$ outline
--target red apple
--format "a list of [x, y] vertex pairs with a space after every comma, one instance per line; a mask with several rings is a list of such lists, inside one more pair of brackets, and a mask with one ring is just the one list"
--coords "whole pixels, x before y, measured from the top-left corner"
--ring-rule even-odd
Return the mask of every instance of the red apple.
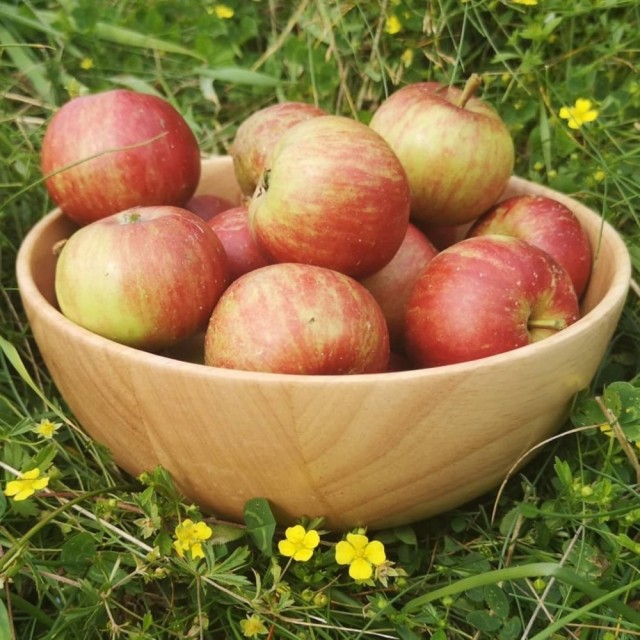
[[268, 263], [258, 249], [250, 233], [248, 223], [248, 210], [245, 205], [231, 208], [216, 215], [208, 221], [209, 226], [213, 229], [223, 245], [228, 261], [230, 283], [242, 275], [257, 268], [268, 265]]
[[133, 208], [96, 221], [82, 227], [72, 234], [63, 246], [58, 258], [55, 275], [55, 290], [60, 309], [64, 315], [77, 324], [104, 337], [133, 347], [155, 351], [167, 347], [205, 327], [215, 305], [227, 284], [227, 264], [223, 247], [211, 228], [196, 215], [178, 207], [158, 206]]
[[401, 245], [408, 227], [410, 195], [406, 174], [397, 157], [383, 138], [367, 126], [347, 117], [327, 115], [305, 121], [294, 126], [281, 137], [269, 160], [260, 185], [249, 204], [249, 227], [260, 251], [271, 262], [295, 262], [311, 264], [337, 270], [355, 278], [365, 277], [379, 270], [391, 260]]
[[418, 277], [438, 251], [424, 234], [415, 225], [409, 224], [404, 240], [394, 258], [384, 267], [373, 275], [361, 280], [362, 284], [371, 292], [383, 311], [388, 325], [392, 348], [402, 349], [404, 332], [404, 312], [407, 299]]
[[464, 91], [432, 82], [419, 82], [408, 85], [395, 92], [380, 105], [374, 113], [370, 126], [384, 137], [398, 156], [407, 173], [411, 189], [411, 213], [413, 221], [441, 225], [457, 225], [473, 220], [496, 202], [506, 186], [514, 167], [514, 144], [508, 128], [493, 107], [484, 101], [472, 95], [479, 83], [477, 76], [473, 76]]
[[72, 99], [62, 106], [49, 122], [42, 142], [41, 165], [49, 195], [71, 219], [81, 225], [136, 206], [167, 205], [183, 206], [194, 193], [200, 179], [200, 155], [198, 142], [182, 115], [168, 102], [160, 97], [128, 90], [117, 89]]
[[268, 155], [271, 151], [283, 133], [296, 124], [314, 117], [326, 115], [324, 110], [312, 104], [293, 101], [274, 104], [260, 109], [254, 112], [240, 124], [237, 130], [230, 150], [233, 160], [234, 171], [242, 193], [248, 196], [252, 195], [258, 183]]
[[211, 194], [201, 194], [192, 197], [183, 207], [207, 221], [211, 220], [215, 216], [235, 206], [232, 202], [218, 196]]
[[465, 238], [469, 229], [473, 223], [466, 223], [459, 225], [434, 225], [426, 223], [415, 222], [416, 226], [423, 232], [434, 246], [440, 251]]
[[576, 215], [567, 207], [559, 201], [545, 196], [523, 195], [509, 198], [491, 208], [478, 219], [467, 233], [468, 237], [490, 234], [507, 234], [520, 238], [550, 253], [569, 273], [579, 298], [582, 296], [590, 276], [592, 265], [592, 251], [589, 238]]
[[579, 316], [578, 300], [567, 272], [546, 252], [520, 239], [503, 235], [494, 235], [466, 239], [456, 243], [433, 258], [416, 282], [407, 302], [405, 321], [406, 350], [409, 358], [419, 367], [428, 367], [470, 361], [515, 349], [551, 336], [577, 320]]
[[289, 263], [282, 263], [263, 267], [245, 274], [228, 287], [213, 311], [205, 337], [205, 365], [245, 370], [292, 374], [348, 374], [384, 372], [389, 359], [389, 340], [384, 316], [371, 294], [357, 281], [335, 271], [312, 265]]

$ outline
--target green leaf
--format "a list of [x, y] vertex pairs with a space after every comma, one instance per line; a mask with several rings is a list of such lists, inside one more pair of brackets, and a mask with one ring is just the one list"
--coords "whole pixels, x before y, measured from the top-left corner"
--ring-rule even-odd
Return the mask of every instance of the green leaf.
[[467, 616], [466, 620], [474, 629], [488, 633], [496, 631], [501, 628], [502, 622], [499, 618], [492, 616], [489, 612], [482, 610], [477, 610], [475, 611], [471, 611]]
[[605, 388], [603, 396], [603, 400], [606, 406], [616, 417], [623, 428], [628, 425], [634, 425], [640, 422], [640, 389], [627, 382], [614, 382]]
[[498, 640], [516, 640], [521, 637], [522, 624], [520, 618], [514, 616], [505, 622], [498, 636]]
[[237, 67], [221, 67], [219, 68], [205, 68], [196, 70], [196, 73], [207, 78], [229, 83], [254, 86], [259, 87], [274, 87], [280, 84], [280, 80], [270, 75]]
[[245, 502], [244, 513], [244, 520], [247, 527], [247, 533], [259, 550], [264, 554], [270, 558], [273, 554], [273, 538], [276, 528], [276, 522], [271, 510], [269, 503], [265, 498], [255, 498]]
[[570, 488], [573, 483], [573, 479], [571, 469], [568, 463], [556, 457], [554, 464], [554, 468], [559, 479], [562, 485], [566, 488]]
[[509, 614], [509, 601], [505, 593], [501, 588], [494, 584], [495, 585], [488, 585], [484, 587], [484, 600], [491, 611], [500, 619], [505, 620]]
[[245, 530], [238, 526], [222, 524], [216, 524], [213, 530], [213, 536], [209, 541], [216, 545], [225, 544], [240, 539], [245, 535]]
[[50, 465], [56, 456], [58, 449], [57, 445], [55, 443], [52, 443], [40, 449], [35, 457], [28, 464], [29, 469], [39, 468], [43, 473]]
[[95, 559], [96, 549], [95, 539], [93, 535], [87, 532], [81, 532], [71, 537], [62, 545], [61, 550], [60, 558], [63, 564], [68, 567], [89, 564]]
[[7, 500], [3, 492], [0, 492], [0, 521], [1, 523], [3, 517], [6, 512], [7, 504]]
[[396, 527], [392, 530], [397, 540], [407, 545], [413, 546], [417, 546], [418, 543], [417, 538], [415, 531], [412, 527], [408, 526], [404, 526], [400, 527]]
[[570, 417], [572, 424], [577, 427], [596, 426], [606, 422], [601, 410], [592, 394], [589, 390], [583, 390], [577, 395]]
[[8, 639], [14, 637], [7, 609], [2, 599], [0, 599], [0, 638], [4, 639]]

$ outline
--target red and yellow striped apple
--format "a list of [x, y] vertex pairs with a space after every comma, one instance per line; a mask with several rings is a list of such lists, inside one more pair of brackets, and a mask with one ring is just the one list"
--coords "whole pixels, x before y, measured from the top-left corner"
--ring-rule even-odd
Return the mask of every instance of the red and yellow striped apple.
[[406, 174], [399, 160], [384, 139], [366, 125], [347, 117], [327, 115], [299, 123], [283, 134], [268, 161], [261, 184], [249, 203], [249, 228], [261, 253], [271, 262], [299, 262], [334, 269], [355, 278], [365, 277], [379, 270], [393, 258], [405, 236], [409, 219], [410, 192]]
[[82, 327], [109, 339], [134, 347], [153, 351], [165, 348], [204, 329], [216, 303], [227, 285], [228, 271], [224, 249], [212, 229], [201, 219], [187, 210], [169, 206], [133, 208], [98, 220], [79, 228], [65, 242], [58, 256], [55, 274], [55, 291], [60, 309], [65, 316]]
[[407, 302], [405, 317], [406, 354], [417, 366], [426, 367], [445, 365], [474, 360], [512, 350], [551, 336], [579, 319], [578, 300], [572, 283], [566, 271], [546, 252], [518, 238], [504, 235], [488, 235], [463, 240], [442, 251], [432, 259], [416, 282]]
[[489, 103], [472, 95], [478, 84], [477, 78], [473, 75], [465, 90], [432, 82], [420, 82], [407, 85], [390, 95], [375, 111], [370, 124], [371, 128], [383, 136], [398, 156], [407, 173], [411, 189], [411, 215], [415, 222], [454, 226], [473, 220], [496, 202], [506, 186], [514, 167], [514, 144], [509, 130], [498, 113]]
[[492, 207], [479, 218], [467, 232], [468, 237], [490, 234], [505, 234], [520, 238], [550, 253], [569, 273], [579, 299], [586, 288], [592, 268], [592, 250], [589, 238], [576, 215], [562, 203], [546, 196], [522, 195], [509, 198]]
[[198, 184], [201, 170], [199, 145], [187, 122], [169, 102], [157, 96], [124, 89], [118, 89], [74, 98], [61, 107], [48, 124], [42, 141], [41, 167], [49, 195], [67, 216], [79, 224], [85, 224], [135, 206], [169, 205], [182, 206], [192, 197]]
[[357, 281], [336, 271], [312, 265], [291, 263], [279, 263], [260, 268], [243, 275], [229, 286], [214, 309], [205, 336], [205, 364], [219, 367], [275, 373], [320, 375], [334, 374], [378, 373], [386, 370], [390, 354], [388, 331], [383, 314], [372, 295]]

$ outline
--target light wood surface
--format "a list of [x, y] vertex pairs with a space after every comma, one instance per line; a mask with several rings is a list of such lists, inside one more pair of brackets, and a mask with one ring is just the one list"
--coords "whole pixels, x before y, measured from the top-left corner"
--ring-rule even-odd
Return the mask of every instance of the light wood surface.
[[[517, 458], [561, 427], [573, 395], [590, 383], [601, 361], [620, 316], [630, 281], [630, 261], [625, 245], [617, 233], [597, 215], [570, 198], [514, 177], [507, 193], [539, 193], [560, 199], [574, 210], [588, 230], [597, 254], [580, 321], [553, 337], [533, 345], [479, 361], [425, 370], [350, 376], [298, 376], [254, 373], [218, 369], [139, 351], [111, 342], [73, 325], [56, 310], [53, 289], [55, 262], [51, 247], [75, 228], [58, 212], [50, 213], [31, 230], [20, 249], [17, 265], [19, 287], [34, 336], [57, 387], [82, 426], [94, 438], [108, 447], [119, 465], [134, 476], [160, 463], [168, 469], [185, 496], [215, 515], [240, 520], [245, 500], [266, 496], [283, 524], [303, 516], [325, 516], [328, 526], [339, 530], [362, 524], [373, 528], [412, 522], [458, 506], [499, 485]], [[236, 193], [229, 157], [205, 160], [200, 191], [228, 197]]]

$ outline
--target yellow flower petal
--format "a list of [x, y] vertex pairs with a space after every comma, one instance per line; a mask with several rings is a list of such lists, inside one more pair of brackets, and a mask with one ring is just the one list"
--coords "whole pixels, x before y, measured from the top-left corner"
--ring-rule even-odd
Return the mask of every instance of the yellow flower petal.
[[296, 550], [292, 558], [296, 561], [300, 561], [304, 562], [309, 560], [313, 554], [313, 550], [300, 547]]
[[298, 543], [298, 544], [303, 542], [306, 533], [304, 527], [301, 525], [296, 525], [285, 529], [285, 538], [295, 544]]
[[380, 541], [374, 540], [367, 545], [365, 549], [364, 556], [367, 561], [376, 566], [383, 564], [386, 560], [386, 556], [384, 546]]
[[372, 576], [373, 572], [372, 565], [363, 558], [356, 558], [350, 565], [349, 570], [349, 576], [355, 580], [368, 580]]
[[288, 557], [293, 557], [296, 552], [296, 546], [289, 540], [285, 540], [278, 541], [278, 547], [279, 551], [283, 556]]
[[19, 479], [9, 481], [3, 493], [10, 497], [14, 497], [14, 501], [21, 501], [26, 499], [38, 491], [44, 488], [49, 484], [49, 477], [40, 477], [40, 471], [38, 467], [23, 473]]
[[234, 9], [226, 5], [222, 4], [216, 4], [214, 8], [215, 13], [217, 17], [222, 20], [227, 19], [231, 19], [234, 15]]
[[192, 545], [190, 549], [191, 556], [193, 559], [204, 558], [204, 554], [201, 543], [198, 542], [193, 544]]
[[396, 15], [392, 14], [386, 18], [385, 25], [385, 31], [390, 35], [394, 35], [401, 31], [402, 25], [400, 21]]
[[306, 533], [302, 542], [304, 546], [308, 549], [313, 549], [317, 547], [319, 543], [320, 539], [318, 532], [315, 530], [311, 530]]
[[335, 551], [335, 558], [337, 563], [341, 565], [350, 564], [355, 558], [355, 550], [352, 544], [347, 541], [341, 541], [336, 544]]
[[356, 551], [363, 550], [367, 545], [369, 541], [367, 536], [360, 534], [348, 533], [346, 537], [348, 543], [352, 545]]

